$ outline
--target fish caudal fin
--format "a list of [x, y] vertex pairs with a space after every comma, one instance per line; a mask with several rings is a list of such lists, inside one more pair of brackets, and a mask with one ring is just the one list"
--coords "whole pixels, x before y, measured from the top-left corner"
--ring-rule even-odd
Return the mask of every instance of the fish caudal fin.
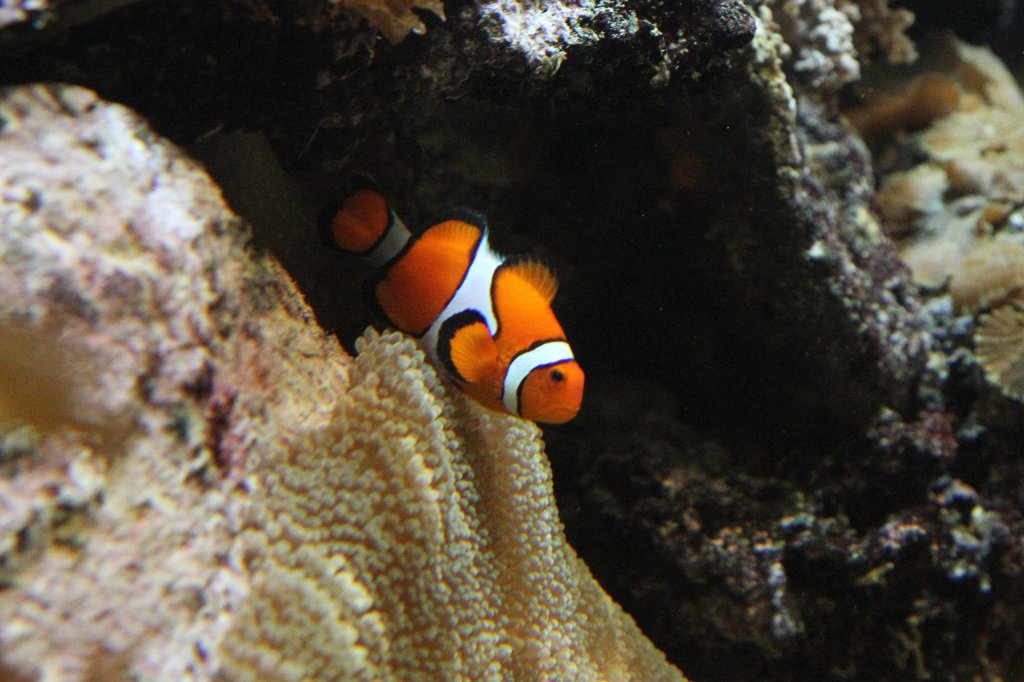
[[368, 255], [381, 242], [391, 226], [393, 219], [391, 210], [383, 196], [371, 189], [362, 188], [349, 195], [339, 206], [329, 207], [322, 213], [319, 227], [321, 238], [326, 244], [356, 255]]
[[410, 233], [380, 192], [372, 179], [368, 175], [359, 174], [352, 176], [351, 183], [354, 189], [345, 200], [338, 204], [326, 207], [321, 213], [318, 227], [321, 240], [325, 245], [361, 257], [375, 267], [380, 267], [395, 258], [406, 246], [410, 238]]

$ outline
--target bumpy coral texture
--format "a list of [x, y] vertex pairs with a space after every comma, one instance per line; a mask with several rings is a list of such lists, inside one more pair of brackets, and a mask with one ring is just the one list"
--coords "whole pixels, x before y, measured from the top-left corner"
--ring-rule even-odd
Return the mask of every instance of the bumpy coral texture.
[[538, 428], [512, 418], [486, 414], [443, 386], [410, 339], [367, 333], [354, 360], [318, 330], [290, 281], [270, 259], [254, 259], [246, 249], [244, 231], [200, 168], [161, 141], [133, 114], [73, 87], [26, 87], [0, 92], [0, 225], [0, 531], [0, 677], [7, 679], [511, 680], [683, 680], [602, 590], [563, 538]]
[[786, 53], [791, 68], [812, 86], [833, 89], [860, 78], [861, 62], [879, 52], [892, 62], [910, 62], [916, 55], [913, 45], [904, 33], [914, 19], [907, 10], [890, 8], [887, 0], [774, 0], [762, 7], [762, 19], [771, 27], [779, 30], [789, 46]]
[[347, 368], [350, 390], [342, 391], [326, 416], [327, 425], [293, 432], [285, 456], [253, 465], [265, 481], [266, 496], [258, 495], [258, 510], [243, 535], [246, 566], [252, 571], [254, 593], [224, 646], [237, 679], [260, 680], [275, 676], [356, 679], [679, 679], [640, 636], [634, 625], [601, 591], [564, 540], [551, 495], [551, 479], [536, 426], [512, 418], [488, 414], [460, 399], [455, 409], [446, 401], [445, 391], [410, 340], [393, 333], [381, 338], [372, 333], [360, 339], [360, 356]]
[[1024, 313], [1019, 295], [1017, 299], [999, 306], [989, 314], [982, 317], [976, 335], [976, 351], [980, 362], [985, 369], [987, 378], [1011, 397], [1024, 401]]
[[640, 22], [635, 12], [623, 4], [610, 0], [492, 0], [481, 3], [479, 11], [484, 29], [492, 40], [505, 44], [522, 54], [524, 58], [542, 74], [550, 75], [559, 69], [569, 49], [575, 46], [590, 46], [604, 38], [606, 29], [620, 39], [631, 37], [640, 31]]
[[0, 97], [0, 366], [0, 422], [36, 432], [13, 449], [10, 433], [0, 448], [0, 562], [5, 580], [0, 595], [0, 677], [56, 680], [142, 678], [179, 679], [211, 677], [215, 671], [203, 649], [219, 638], [241, 577], [224, 562], [230, 547], [234, 512], [228, 484], [208, 478], [213, 466], [204, 403], [194, 397], [208, 381], [218, 327], [233, 320], [220, 305], [238, 306], [237, 295], [229, 287], [243, 284], [230, 257], [238, 245], [212, 235], [235, 221], [199, 168], [166, 145], [152, 143], [152, 133], [126, 109], [101, 105], [92, 94], [75, 88], [27, 88], [4, 91]]

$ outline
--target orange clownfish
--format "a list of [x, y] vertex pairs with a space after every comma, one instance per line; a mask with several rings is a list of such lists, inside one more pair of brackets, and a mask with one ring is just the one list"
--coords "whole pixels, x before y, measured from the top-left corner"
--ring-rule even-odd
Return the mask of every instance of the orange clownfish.
[[550, 306], [557, 289], [557, 279], [546, 266], [530, 258], [502, 258], [489, 247], [486, 221], [481, 214], [461, 208], [414, 237], [368, 178], [357, 178], [358, 187], [336, 211], [326, 212], [320, 228], [325, 243], [362, 258], [377, 269], [365, 284], [372, 307], [387, 324], [416, 337], [436, 368], [440, 369], [461, 389], [484, 407], [544, 423], [563, 423], [577, 415], [582, 399], [584, 375]]

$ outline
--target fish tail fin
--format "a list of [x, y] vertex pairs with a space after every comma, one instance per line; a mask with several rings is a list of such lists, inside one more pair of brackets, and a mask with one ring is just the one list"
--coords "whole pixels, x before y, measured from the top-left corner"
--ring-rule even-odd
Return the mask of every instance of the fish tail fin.
[[321, 241], [327, 246], [380, 263], [386, 261], [404, 246], [409, 237], [409, 231], [395, 213], [371, 177], [364, 173], [356, 173], [350, 179], [352, 190], [344, 200], [325, 206], [319, 217], [318, 230]]

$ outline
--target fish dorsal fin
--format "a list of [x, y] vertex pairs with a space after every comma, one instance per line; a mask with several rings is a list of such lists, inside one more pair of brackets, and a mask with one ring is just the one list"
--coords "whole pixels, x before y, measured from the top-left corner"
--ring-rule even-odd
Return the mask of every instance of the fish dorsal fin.
[[558, 279], [550, 267], [534, 257], [525, 256], [510, 258], [504, 265], [510, 272], [515, 274], [528, 283], [549, 305], [556, 295], [558, 288]]
[[464, 207], [454, 207], [435, 217], [431, 224], [435, 226], [441, 224], [454, 222], [467, 224], [474, 227], [481, 232], [485, 232], [489, 229], [486, 217], [478, 211]]
[[480, 236], [482, 231], [478, 226], [462, 220], [451, 218], [433, 224], [419, 237], [418, 241], [429, 240], [436, 240], [440, 244], [450, 244], [458, 248], [466, 244], [474, 244]]
[[442, 324], [438, 339], [438, 355], [454, 380], [471, 384], [477, 384], [493, 379], [497, 366], [497, 348], [481, 314], [474, 310], [464, 310], [452, 316]]

